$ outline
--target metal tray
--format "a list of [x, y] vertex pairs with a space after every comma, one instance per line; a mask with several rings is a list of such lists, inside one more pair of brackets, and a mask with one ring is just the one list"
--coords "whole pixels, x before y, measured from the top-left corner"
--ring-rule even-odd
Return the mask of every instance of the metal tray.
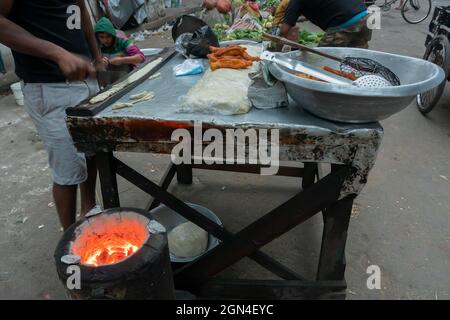
[[[383, 120], [407, 107], [415, 98], [417, 94], [425, 92], [434, 88], [444, 81], [444, 71], [439, 67], [425, 60], [370, 50], [351, 48], [318, 48], [319, 50], [342, 57], [350, 56], [370, 58], [381, 63], [392, 70], [400, 79], [402, 86], [379, 88], [360, 88], [352, 86], [345, 86], [315, 81], [298, 77], [289, 70], [273, 63], [269, 65], [270, 72], [279, 80], [285, 83], [288, 93], [297, 105], [307, 110], [315, 115], [329, 120], [352, 123], [365, 123]], [[335, 68], [339, 68], [338, 63], [329, 59], [311, 53], [295, 51], [284, 54], [288, 57], [301, 60], [319, 67], [325, 65]]]

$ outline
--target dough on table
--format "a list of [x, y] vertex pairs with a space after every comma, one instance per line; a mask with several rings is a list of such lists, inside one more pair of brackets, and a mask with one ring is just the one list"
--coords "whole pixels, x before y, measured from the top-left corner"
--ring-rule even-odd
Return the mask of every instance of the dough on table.
[[187, 222], [178, 226], [171, 231], [168, 235], [168, 239], [169, 249], [171, 253], [175, 256], [183, 258], [187, 258], [199, 256], [206, 251], [208, 244], [208, 233], [204, 230], [191, 222]]
[[154, 61], [148, 64], [129, 76], [129, 77], [121, 82], [114, 85], [108, 90], [97, 95], [90, 99], [89, 103], [94, 104], [105, 101], [106, 99], [115, 94], [130, 84], [131, 84], [140, 79], [154, 68], [160, 63], [162, 62], [162, 58], [159, 58]]
[[[210, 68], [205, 72], [203, 76], [189, 91], [182, 99], [181, 105], [178, 111], [192, 113], [215, 114], [232, 115], [249, 113], [252, 106], [247, 94], [252, 81], [248, 75], [258, 70], [260, 62], [254, 62], [252, 66], [246, 69], [234, 69], [222, 68], [212, 72]], [[251, 56], [260, 56], [262, 51], [262, 45], [243, 45]]]
[[116, 103], [112, 106], [112, 110], [119, 110], [125, 108], [131, 107], [134, 105], [131, 103], [124, 103], [118, 102], [120, 103]]

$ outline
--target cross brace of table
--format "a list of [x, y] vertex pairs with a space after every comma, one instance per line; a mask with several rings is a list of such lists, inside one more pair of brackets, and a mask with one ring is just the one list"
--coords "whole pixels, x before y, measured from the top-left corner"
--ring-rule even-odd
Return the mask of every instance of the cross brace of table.
[[[356, 170], [352, 167], [345, 165], [333, 165], [331, 173], [321, 179], [317, 179], [317, 163], [305, 163], [305, 168], [280, 168], [280, 175], [303, 177], [302, 190], [291, 198], [276, 208], [265, 214], [261, 218], [234, 234], [209, 219], [167, 191], [169, 186], [176, 174], [181, 183], [192, 184], [192, 168], [258, 173], [256, 166], [227, 166], [227, 168], [211, 166], [179, 166], [170, 164], [160, 184], [156, 184], [113, 156], [113, 152], [97, 152], [97, 158], [104, 208], [120, 207], [120, 203], [116, 177], [118, 174], [145, 192], [152, 196], [153, 200], [149, 204], [147, 209], [152, 209], [162, 203], [182, 216], [196, 224], [220, 240], [219, 245], [196, 260], [176, 270], [174, 275], [177, 288], [186, 290], [203, 297], [247, 299], [332, 298], [345, 297], [342, 291], [346, 289], [345, 278], [345, 247], [354, 194], [338, 200], [344, 181]], [[315, 281], [310, 281], [280, 263], [260, 250], [264, 246], [319, 213], [323, 213], [324, 227], [318, 269]], [[249, 258], [284, 280], [267, 280], [215, 279], [214, 276], [245, 257]]]

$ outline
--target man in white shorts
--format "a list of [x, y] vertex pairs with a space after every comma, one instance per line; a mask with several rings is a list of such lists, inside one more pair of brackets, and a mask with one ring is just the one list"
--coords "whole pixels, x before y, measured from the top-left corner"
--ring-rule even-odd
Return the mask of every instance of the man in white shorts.
[[[49, 164], [53, 178], [53, 195], [61, 224], [65, 230], [76, 221], [76, 207], [77, 189], [80, 185], [81, 203], [81, 215], [83, 216], [95, 206], [96, 202], [95, 198], [96, 170], [95, 160], [77, 152], [66, 125], [66, 108], [75, 106], [99, 91], [95, 76], [96, 70], [95, 65], [101, 66], [101, 58], [96, 42], [89, 16], [83, 0], [1, 0], [0, 5], [0, 42], [11, 48], [15, 61], [16, 73], [23, 82], [23, 90], [26, 110], [29, 114], [48, 152]], [[75, 12], [81, 12], [81, 28], [71, 27], [70, 20]], [[79, 10], [73, 10], [74, 6], [78, 6]]]

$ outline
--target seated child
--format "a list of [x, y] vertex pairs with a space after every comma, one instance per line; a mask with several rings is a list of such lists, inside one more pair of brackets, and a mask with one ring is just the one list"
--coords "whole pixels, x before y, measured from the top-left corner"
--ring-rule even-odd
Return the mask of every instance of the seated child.
[[139, 48], [124, 36], [118, 33], [109, 19], [103, 16], [97, 23], [94, 30], [97, 38], [100, 43], [103, 57], [103, 62], [107, 65], [109, 70], [123, 70], [130, 71], [139, 64], [145, 61], [145, 57]]

